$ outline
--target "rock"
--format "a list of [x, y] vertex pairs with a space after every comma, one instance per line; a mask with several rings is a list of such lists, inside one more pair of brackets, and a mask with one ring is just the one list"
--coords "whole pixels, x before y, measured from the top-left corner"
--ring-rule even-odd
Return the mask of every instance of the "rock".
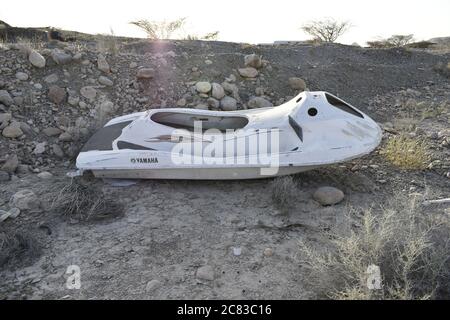
[[182, 107], [186, 106], [187, 102], [185, 98], [182, 98], [178, 100], [176, 104], [177, 104], [178, 107]]
[[21, 211], [20, 210], [19, 208], [14, 208], [16, 207], [12, 208], [9, 210], [10, 218], [14, 218], [13, 219], [18, 217], [19, 216]]
[[53, 144], [52, 147], [53, 152], [58, 158], [62, 158], [64, 157], [64, 153], [62, 149], [59, 145], [55, 144]]
[[10, 113], [0, 113], [0, 124], [4, 123], [8, 123], [12, 118], [12, 114]]
[[21, 72], [17, 72], [15, 76], [16, 76], [17, 79], [21, 81], [25, 81], [29, 79], [29, 77], [27, 73]]
[[25, 164], [19, 164], [16, 170], [16, 173], [21, 174], [25, 174], [29, 173], [29, 166]]
[[9, 214], [11, 213], [3, 210], [0, 210], [0, 222], [2, 222], [9, 218], [11, 214]]
[[272, 107], [273, 105], [272, 103], [264, 98], [260, 97], [252, 97], [247, 104], [249, 108], [253, 109], [257, 108], [261, 108]]
[[2, 133], [4, 137], [11, 138], [17, 138], [23, 135], [23, 132], [20, 127], [20, 123], [18, 122], [12, 122], [10, 125], [4, 128]]
[[58, 139], [63, 142], [69, 142], [73, 140], [73, 138], [71, 134], [67, 132], [64, 132], [60, 134]]
[[19, 161], [17, 155], [13, 154], [15, 155], [9, 155], [11, 156], [7, 157], [5, 163], [2, 165], [1, 170], [11, 174], [15, 172], [19, 164]]
[[225, 97], [221, 99], [220, 104], [222, 110], [227, 111], [232, 111], [237, 110], [237, 103], [236, 99], [233, 98], [228, 96], [225, 96]]
[[40, 142], [42, 143], [37, 143], [34, 150], [33, 151], [34, 154], [38, 155], [43, 153], [47, 150], [46, 149], [47, 142]]
[[97, 58], [97, 66], [99, 70], [105, 73], [110, 73], [110, 67], [105, 57], [101, 54], [99, 54]]
[[221, 99], [225, 96], [225, 91], [223, 87], [220, 84], [216, 83], [212, 83], [212, 90], [211, 94], [213, 98], [220, 100]]
[[68, 103], [72, 106], [77, 106], [79, 104], [80, 100], [78, 97], [70, 96], [68, 98]]
[[58, 75], [54, 73], [49, 75], [44, 78], [44, 82], [48, 83], [49, 84], [54, 83], [58, 81]]
[[300, 78], [296, 77], [291, 77], [288, 82], [291, 87], [292, 88], [296, 90], [300, 90], [302, 91], [306, 90], [306, 84], [304, 80]]
[[254, 54], [249, 54], [251, 55], [246, 55], [244, 58], [244, 62], [245, 66], [249, 67], [258, 68], [262, 67], [262, 61], [261, 56]]
[[0, 169], [0, 182], [4, 182], [9, 181], [10, 178], [8, 173], [4, 171], [1, 171]]
[[195, 106], [194, 105], [194, 109], [203, 110], [207, 110], [209, 109], [207, 105], [203, 104], [199, 104]]
[[114, 112], [115, 108], [114, 103], [108, 100], [104, 100], [98, 107], [98, 111], [100, 115], [100, 116], [105, 117], [110, 115]]
[[100, 84], [107, 86], [113, 86], [113, 81], [109, 79], [110, 78], [104, 76], [100, 76], [98, 80]]
[[61, 130], [59, 128], [53, 127], [49, 127], [42, 130], [42, 131], [46, 136], [51, 137], [56, 136], [61, 134]]
[[219, 101], [216, 99], [212, 97], [211, 97], [207, 99], [207, 103], [210, 108], [215, 110], [219, 109], [220, 105], [220, 101]]
[[151, 79], [155, 76], [154, 75], [155, 72], [153, 68], [140, 68], [142, 69], [138, 69], [136, 77], [139, 79]]
[[36, 67], [41, 68], [45, 67], [46, 63], [46, 61], [44, 57], [41, 54], [34, 50], [32, 50], [29, 55], [29, 58], [28, 58], [31, 64]]
[[263, 251], [264, 256], [269, 257], [273, 255], [273, 249], [269, 248], [264, 249], [264, 253]]
[[197, 91], [197, 92], [206, 94], [207, 93], [211, 90], [212, 86], [211, 83], [203, 81], [196, 83], [195, 87]]
[[80, 94], [87, 99], [92, 100], [96, 98], [97, 92], [95, 88], [91, 86], [85, 86], [80, 89]]
[[70, 63], [72, 60], [72, 56], [69, 54], [59, 49], [53, 49], [51, 53], [51, 56], [54, 61], [59, 65]]
[[327, 187], [322, 187], [317, 189], [313, 194], [313, 198], [317, 201], [322, 205], [332, 205], [337, 204], [343, 200], [344, 198], [344, 193], [340, 190], [336, 188], [325, 186]]
[[35, 212], [40, 210], [40, 202], [38, 198], [32, 190], [26, 189], [22, 189], [14, 194], [11, 198], [10, 201], [10, 205], [11, 207], [15, 207], [21, 210], [27, 210], [25, 211]]
[[197, 269], [196, 277], [200, 279], [203, 280], [213, 281], [214, 279], [214, 271], [212, 267], [208, 265], [206, 265]]
[[20, 125], [20, 129], [21, 129], [23, 133], [30, 135], [33, 135], [35, 133], [31, 127], [30, 125], [25, 122], [20, 122], [19, 125]]
[[9, 91], [4, 90], [0, 90], [0, 103], [4, 104], [5, 106], [9, 106], [14, 103], [14, 101], [8, 92]]
[[66, 100], [66, 96], [67, 94], [65, 89], [55, 85], [52, 85], [49, 89], [48, 96], [49, 100], [54, 103], [57, 104], [59, 104]]
[[53, 176], [50, 172], [44, 171], [36, 175], [40, 178], [43, 179], [49, 179], [53, 177]]
[[258, 75], [258, 71], [255, 68], [251, 67], [248, 67], [244, 68], [239, 68], [238, 71], [241, 76], [245, 78], [254, 78]]
[[130, 62], [129, 67], [130, 68], [132, 69], [137, 67], [139, 65], [135, 62]]
[[145, 292], [146, 291], [148, 293], [152, 292], [159, 288], [163, 284], [158, 280], [154, 279], [150, 281], [146, 284]]

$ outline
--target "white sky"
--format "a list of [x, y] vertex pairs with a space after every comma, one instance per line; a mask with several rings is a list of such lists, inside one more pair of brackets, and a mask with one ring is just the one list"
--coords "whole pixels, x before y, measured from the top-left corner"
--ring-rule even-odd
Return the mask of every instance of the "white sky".
[[140, 37], [145, 37], [145, 33], [127, 22], [140, 19], [159, 20], [169, 20], [187, 16], [188, 20], [186, 28], [188, 33], [202, 35], [212, 31], [220, 30], [219, 40], [226, 41], [258, 43], [272, 42], [276, 40], [302, 40], [310, 38], [299, 29], [302, 24], [311, 20], [329, 17], [339, 20], [349, 20], [353, 26], [338, 42], [350, 44], [356, 42], [363, 45], [367, 41], [396, 34], [414, 34], [416, 39], [423, 40], [439, 36], [450, 36], [450, 0], [377, 0], [373, 1], [355, 0], [260, 0], [148, 0], [104, 1], [96, 0], [18, 0], [10, 1], [2, 0], [0, 6], [0, 19], [14, 26], [49, 26], [89, 33], [110, 33], [111, 27], [116, 35]]

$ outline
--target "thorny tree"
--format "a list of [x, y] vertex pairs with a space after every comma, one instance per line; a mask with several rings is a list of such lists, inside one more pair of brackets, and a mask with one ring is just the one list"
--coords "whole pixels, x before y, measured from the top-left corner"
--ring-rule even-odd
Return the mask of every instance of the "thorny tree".
[[304, 24], [301, 28], [303, 31], [317, 39], [324, 42], [334, 42], [343, 34], [350, 28], [350, 23], [347, 21], [339, 22], [335, 20], [331, 19], [325, 19], [327, 20], [314, 21]]

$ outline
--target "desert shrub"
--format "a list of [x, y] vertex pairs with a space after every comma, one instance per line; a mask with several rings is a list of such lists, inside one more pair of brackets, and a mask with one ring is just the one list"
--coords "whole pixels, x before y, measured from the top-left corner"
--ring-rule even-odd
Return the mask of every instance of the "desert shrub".
[[450, 62], [447, 63], [447, 64], [439, 62], [434, 68], [435, 71], [444, 76], [448, 78], [450, 78]]
[[[347, 217], [346, 228], [329, 232], [329, 244], [315, 248], [304, 242], [300, 243], [299, 259], [307, 274], [307, 284], [317, 298], [350, 299], [436, 299], [448, 297], [450, 286], [450, 226], [448, 217], [427, 208], [427, 212], [418, 203], [417, 198], [409, 199], [401, 197], [393, 200], [388, 207], [380, 208], [380, 213], [369, 210], [364, 211], [359, 219], [355, 219], [355, 212], [350, 212]], [[379, 268], [379, 281], [373, 281], [373, 271]]]
[[0, 232], [0, 268], [11, 266], [26, 265], [40, 255], [41, 249], [38, 242], [28, 234], [23, 232], [14, 232], [4, 230], [6, 231]]
[[298, 191], [296, 183], [292, 176], [285, 176], [281, 177], [278, 177], [273, 180], [270, 186], [271, 192], [271, 197], [273, 202], [276, 207], [282, 210], [286, 210], [290, 208], [294, 202], [296, 198]]
[[186, 22], [186, 18], [185, 17], [170, 21], [153, 21], [142, 19], [144, 20], [133, 21], [129, 23], [140, 28], [146, 32], [148, 38], [154, 40], [167, 39], [171, 39], [172, 35], [179, 30], [184, 26]]
[[63, 186], [56, 186], [59, 190], [52, 194], [51, 199], [52, 209], [68, 217], [79, 220], [97, 220], [112, 217], [116, 217], [122, 215], [124, 210], [122, 205], [110, 197], [106, 195], [98, 188], [87, 182], [83, 182], [81, 178], [72, 178], [70, 182]]
[[427, 49], [432, 47], [437, 44], [436, 43], [428, 41], [420, 41], [416, 42], [410, 43], [406, 46], [408, 47], [413, 48], [423, 49]]
[[110, 34], [106, 34], [98, 35], [96, 37], [96, 42], [97, 50], [101, 52], [111, 53], [112, 54], [117, 55], [120, 50], [120, 46], [114, 33], [113, 29], [110, 29]]
[[334, 42], [350, 28], [350, 24], [348, 21], [344, 21], [340, 22], [333, 19], [327, 19], [323, 20], [317, 21], [312, 21], [305, 24], [301, 28], [304, 32], [310, 35], [315, 39], [319, 39], [320, 41], [327, 42]]
[[372, 48], [396, 48], [408, 46], [413, 40], [414, 39], [412, 34], [408, 34], [410, 35], [393, 35], [387, 39], [383, 39], [374, 41], [369, 41], [368, 40], [367, 45]]
[[200, 36], [193, 34], [189, 34], [183, 39], [186, 40], [209, 40], [213, 41], [217, 40], [219, 35], [219, 31], [214, 31], [216, 32], [211, 32], [206, 34], [202, 36]]
[[418, 138], [414, 138], [410, 137], [405, 134], [400, 134], [390, 138], [382, 150], [382, 152], [391, 163], [403, 169], [425, 169], [429, 160], [428, 148], [426, 142]]

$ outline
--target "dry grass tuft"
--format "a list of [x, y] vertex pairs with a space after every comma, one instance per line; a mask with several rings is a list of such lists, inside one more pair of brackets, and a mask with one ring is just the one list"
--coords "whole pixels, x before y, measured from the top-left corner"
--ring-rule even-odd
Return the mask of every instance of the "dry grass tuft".
[[286, 210], [290, 208], [298, 195], [298, 191], [296, 183], [292, 176], [285, 176], [279, 177], [274, 179], [270, 185], [272, 201], [276, 207], [282, 210]]
[[[331, 233], [329, 246], [322, 246], [316, 250], [302, 241], [300, 247], [300, 258], [307, 273], [306, 280], [317, 298], [350, 299], [438, 299], [448, 297], [450, 286], [450, 220], [435, 210], [425, 212], [416, 200], [400, 198], [390, 204], [388, 208], [383, 208], [379, 214], [369, 210], [364, 212], [358, 221], [349, 221], [347, 230], [335, 231]], [[369, 280], [373, 285], [370, 265], [379, 267], [380, 273], [379, 289], [370, 288]]]
[[426, 168], [430, 158], [428, 151], [428, 148], [425, 141], [417, 138], [413, 138], [403, 134], [398, 135], [390, 138], [382, 150], [382, 152], [390, 162], [402, 169], [413, 169], [422, 170]]
[[102, 191], [90, 184], [81, 181], [81, 179], [73, 178], [68, 184], [61, 188], [59, 192], [52, 198], [52, 208], [68, 217], [80, 220], [96, 220], [113, 217], [121, 216], [124, 210], [123, 205], [104, 195]]
[[0, 267], [2, 267], [19, 264], [22, 265], [26, 265], [30, 261], [38, 257], [41, 251], [38, 242], [34, 239], [27, 233], [19, 232], [3, 231], [5, 232], [0, 232]]

